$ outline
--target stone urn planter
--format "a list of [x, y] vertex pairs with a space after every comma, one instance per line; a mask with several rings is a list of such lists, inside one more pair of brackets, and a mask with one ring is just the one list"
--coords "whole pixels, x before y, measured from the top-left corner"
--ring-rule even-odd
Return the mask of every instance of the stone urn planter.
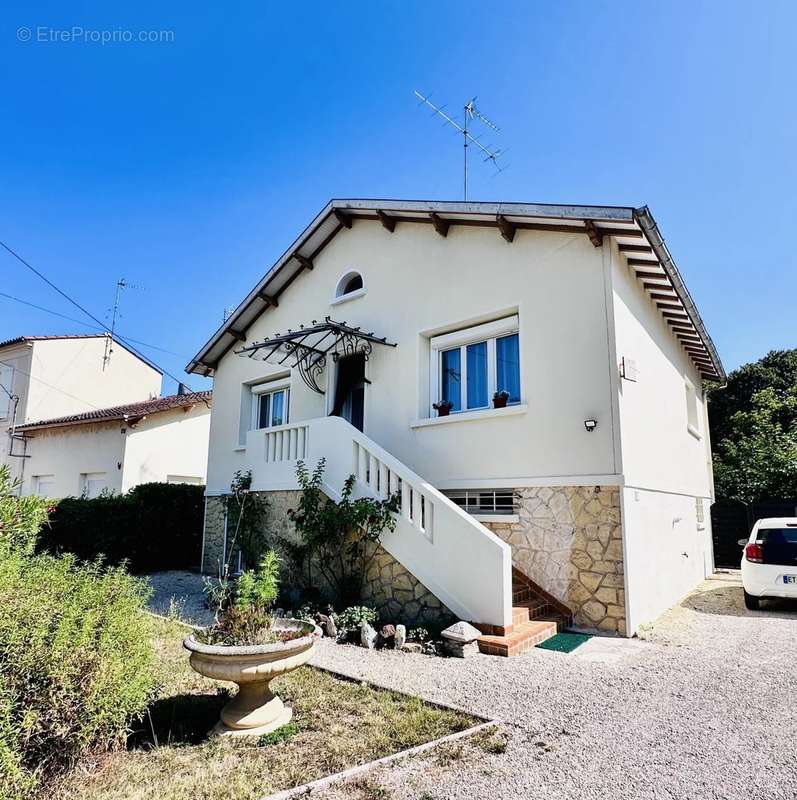
[[275, 730], [290, 721], [293, 712], [270, 689], [270, 680], [288, 673], [307, 663], [312, 655], [316, 639], [322, 635], [320, 629], [312, 624], [294, 619], [277, 619], [274, 626], [274, 631], [301, 632], [302, 636], [283, 642], [253, 646], [225, 646], [204, 644], [196, 640], [193, 634], [184, 639], [183, 645], [190, 653], [189, 663], [196, 672], [211, 679], [235, 682], [240, 690], [222, 709], [219, 721], [210, 733], [214, 735], [261, 735]]

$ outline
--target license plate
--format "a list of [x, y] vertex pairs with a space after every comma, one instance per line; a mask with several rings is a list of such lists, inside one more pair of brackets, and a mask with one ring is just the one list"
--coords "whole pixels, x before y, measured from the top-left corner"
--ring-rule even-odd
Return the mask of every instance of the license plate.
[[783, 575], [783, 584], [797, 584], [797, 575]]

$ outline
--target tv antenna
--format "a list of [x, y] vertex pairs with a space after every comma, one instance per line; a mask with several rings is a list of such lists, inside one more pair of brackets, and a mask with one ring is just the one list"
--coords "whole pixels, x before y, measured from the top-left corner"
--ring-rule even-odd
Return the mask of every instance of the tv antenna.
[[499, 127], [477, 109], [475, 104], [477, 97], [472, 98], [463, 106], [463, 124], [459, 124], [440, 107], [432, 103], [429, 98], [414, 89], [415, 96], [424, 104], [430, 108], [463, 136], [463, 149], [464, 175], [463, 184], [464, 200], [468, 200], [468, 148], [471, 143], [483, 153], [485, 162], [492, 162], [499, 174], [505, 167], [498, 166], [498, 158], [504, 153], [499, 149], [492, 150], [489, 146], [485, 146], [475, 137], [471, 133], [469, 129], [471, 121], [477, 120], [493, 131], [499, 132]]
[[126, 288], [142, 289], [143, 287], [127, 282], [124, 278], [120, 278], [117, 282], [116, 287], [114, 305], [112, 311], [112, 317], [110, 329], [106, 335], [105, 349], [102, 367], [105, 370], [110, 361], [113, 350], [115, 327], [118, 318], [121, 318], [119, 311], [121, 296], [121, 291]]

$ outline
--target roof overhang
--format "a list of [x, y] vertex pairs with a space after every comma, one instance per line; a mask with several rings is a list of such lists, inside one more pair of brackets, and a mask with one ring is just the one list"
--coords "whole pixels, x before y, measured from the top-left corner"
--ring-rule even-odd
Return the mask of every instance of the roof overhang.
[[508, 242], [512, 242], [518, 230], [584, 235], [598, 248], [606, 238], [613, 238], [667, 322], [705, 380], [724, 382], [726, 375], [714, 345], [648, 208], [507, 203], [370, 200], [331, 200], [277, 261], [186, 367], [188, 373], [210, 375], [222, 357], [238, 343], [245, 341], [247, 328], [269, 307], [278, 305], [280, 296], [301, 273], [314, 268], [314, 260], [341, 230], [361, 221], [382, 225], [392, 233], [399, 224], [431, 224], [438, 234], [445, 237], [453, 226], [491, 227]]

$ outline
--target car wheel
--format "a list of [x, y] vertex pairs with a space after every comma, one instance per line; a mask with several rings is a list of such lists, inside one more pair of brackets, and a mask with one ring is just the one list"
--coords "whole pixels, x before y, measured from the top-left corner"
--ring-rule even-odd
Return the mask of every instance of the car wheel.
[[752, 610], [758, 610], [760, 607], [760, 598], [751, 595], [744, 591], [744, 602], [747, 609]]

